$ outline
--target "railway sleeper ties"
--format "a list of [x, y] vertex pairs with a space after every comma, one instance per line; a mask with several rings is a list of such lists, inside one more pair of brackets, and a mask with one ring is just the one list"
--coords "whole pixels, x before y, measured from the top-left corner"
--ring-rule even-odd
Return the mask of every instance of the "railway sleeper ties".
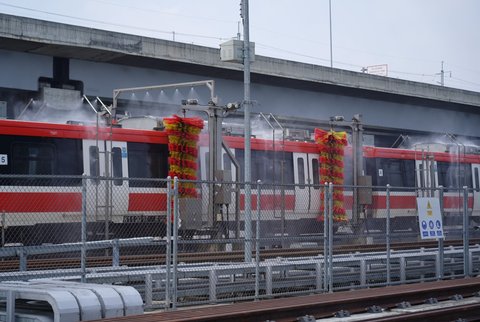
[[[459, 300], [451, 299], [436, 301], [429, 303], [428, 299], [422, 304], [410, 305], [406, 307], [396, 307], [389, 309], [382, 309], [376, 306], [372, 306], [364, 312], [357, 312], [353, 314], [349, 313], [345, 315], [338, 314], [339, 312], [335, 313], [333, 318], [319, 318], [314, 320], [320, 322], [339, 322], [338, 318], [342, 318], [341, 322], [347, 322], [374, 321], [378, 322], [383, 321], [397, 322], [410, 321], [427, 321], [433, 319], [436, 321], [456, 321], [471, 321], [471, 319], [464, 319], [463, 317], [472, 317], [478, 318], [478, 311], [480, 308], [480, 299], [468, 297], [464, 298], [461, 295]], [[376, 307], [376, 309], [371, 310], [369, 309]]]
[[[30, 270], [48, 268], [74, 268], [80, 266], [80, 259], [76, 257], [57, 257], [61, 251], [79, 251], [82, 244], [70, 243], [67, 247], [39, 246], [17, 246], [5, 247], [0, 250], [0, 272], [15, 271], [21, 268]], [[118, 263], [111, 256], [93, 256], [87, 258], [88, 267], [95, 267], [108, 266], [117, 263], [122, 265], [141, 266], [151, 264], [165, 263], [165, 254], [146, 255], [123, 255], [118, 258]], [[244, 262], [244, 251], [233, 251], [231, 252], [205, 253], [179, 253], [179, 262]], [[284, 258], [303, 257], [307, 258], [323, 253], [323, 249], [319, 247], [314, 249], [276, 249], [262, 250], [260, 256], [261, 260], [271, 260]], [[385, 245], [376, 245], [350, 246], [341, 245], [334, 248], [334, 254], [350, 254], [348, 256], [360, 256], [365, 257], [365, 253], [373, 253], [377, 250], [385, 249]], [[391, 245], [391, 253], [400, 254], [418, 248], [418, 243], [395, 243]], [[158, 241], [149, 237], [135, 239], [126, 239], [134, 242], [141, 254], [143, 246], [156, 245]], [[118, 246], [118, 251], [112, 251], [120, 255], [120, 248], [124, 246], [123, 240], [119, 239], [114, 243], [110, 241], [92, 242], [99, 246], [104, 245], [106, 249]], [[473, 263], [480, 261], [480, 254], [473, 247], [471, 251], [472, 265], [469, 266], [473, 272], [479, 269]], [[436, 247], [437, 242], [422, 242], [423, 247], [421, 251], [438, 251]], [[444, 249], [453, 251], [463, 242], [459, 240], [450, 240]], [[470, 246], [479, 246], [479, 239], [471, 239]], [[57, 255], [53, 258], [35, 258], [39, 256], [47, 256], [53, 253]], [[448, 258], [444, 261], [456, 262], [454, 258]], [[87, 242], [89, 249], [96, 247]], [[46, 250], [37, 253], [39, 249]], [[14, 259], [17, 255], [21, 259]], [[459, 258], [462, 262], [464, 258]]]

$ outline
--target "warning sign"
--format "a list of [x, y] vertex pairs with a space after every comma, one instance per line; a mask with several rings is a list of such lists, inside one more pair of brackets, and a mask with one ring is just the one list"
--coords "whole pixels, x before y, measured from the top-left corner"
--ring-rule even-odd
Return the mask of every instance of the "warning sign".
[[438, 198], [417, 198], [417, 202], [419, 221], [420, 234], [422, 239], [431, 239], [442, 238], [444, 237], [443, 230], [442, 215], [441, 217], [440, 204]]

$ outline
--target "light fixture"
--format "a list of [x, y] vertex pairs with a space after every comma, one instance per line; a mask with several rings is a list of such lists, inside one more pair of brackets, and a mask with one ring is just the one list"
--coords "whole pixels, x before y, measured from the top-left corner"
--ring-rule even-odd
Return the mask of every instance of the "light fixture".
[[184, 105], [198, 105], [198, 100], [196, 99], [185, 99], [181, 101], [181, 104]]
[[339, 122], [344, 121], [344, 116], [331, 116], [330, 119], [331, 122]]

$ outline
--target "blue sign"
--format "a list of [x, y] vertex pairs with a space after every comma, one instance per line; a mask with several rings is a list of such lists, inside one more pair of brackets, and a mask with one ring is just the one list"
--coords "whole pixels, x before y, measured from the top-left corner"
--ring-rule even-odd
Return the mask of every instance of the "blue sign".
[[422, 221], [421, 226], [422, 224], [422, 229], [425, 230], [427, 229], [427, 225], [426, 221]]

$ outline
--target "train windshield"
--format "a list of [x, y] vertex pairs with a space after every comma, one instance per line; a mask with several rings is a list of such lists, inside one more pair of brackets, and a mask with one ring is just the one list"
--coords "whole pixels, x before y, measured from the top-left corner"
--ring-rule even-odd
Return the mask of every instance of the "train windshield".
[[[259, 180], [266, 184], [284, 184], [293, 185], [294, 183], [293, 168], [293, 153], [280, 151], [279, 152], [267, 151], [251, 150], [251, 179], [253, 183]], [[244, 150], [237, 149], [234, 154], [240, 165], [241, 169], [244, 169]], [[240, 181], [244, 181], [244, 177], [240, 177]]]

